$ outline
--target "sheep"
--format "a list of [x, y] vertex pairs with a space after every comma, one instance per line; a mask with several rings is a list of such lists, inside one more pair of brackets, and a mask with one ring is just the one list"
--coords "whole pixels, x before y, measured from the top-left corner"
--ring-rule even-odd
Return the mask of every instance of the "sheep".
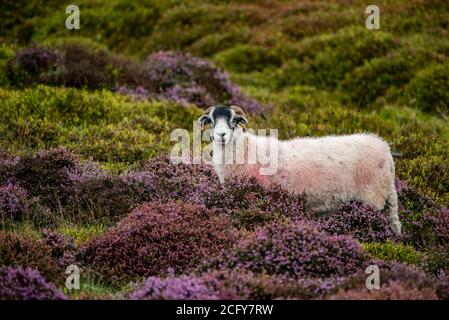
[[[202, 129], [207, 123], [211, 125], [210, 135], [212, 142], [212, 164], [217, 175], [222, 183], [236, 176], [246, 175], [255, 177], [263, 184], [277, 184], [283, 189], [296, 194], [305, 194], [313, 211], [323, 214], [333, 212], [341, 202], [355, 200], [371, 205], [378, 210], [388, 211], [391, 229], [396, 234], [401, 234], [401, 225], [398, 215], [398, 203], [395, 185], [395, 167], [389, 145], [375, 134], [358, 134], [313, 138], [309, 137], [286, 140], [279, 140], [273, 137], [258, 136], [245, 130], [248, 121], [243, 110], [236, 106], [228, 106], [217, 105], [206, 110], [198, 120]], [[249, 162], [252, 157], [249, 151], [262, 150], [277, 150], [277, 171], [271, 174], [261, 173], [265, 165], [259, 161]], [[243, 162], [236, 162], [236, 154], [243, 154]]]

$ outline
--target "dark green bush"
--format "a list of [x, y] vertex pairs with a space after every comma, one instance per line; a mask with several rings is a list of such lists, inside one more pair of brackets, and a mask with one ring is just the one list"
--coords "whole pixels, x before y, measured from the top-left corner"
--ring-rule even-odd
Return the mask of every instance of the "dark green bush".
[[363, 66], [357, 68], [346, 74], [344, 79], [340, 84], [341, 88], [340, 90], [349, 96], [350, 100], [358, 106], [365, 106], [373, 102], [379, 97], [383, 95], [391, 87], [400, 87], [410, 79], [412, 75], [412, 62], [400, 52], [392, 55], [388, 55], [380, 58], [375, 58], [366, 62]]
[[[292, 71], [288, 65], [284, 69], [285, 75], [281, 71], [279, 83], [288, 85], [297, 84], [306, 84], [315, 86], [319, 88], [335, 88], [339, 82], [343, 80], [346, 73], [350, 72], [355, 68], [362, 65], [367, 61], [376, 57], [384, 56], [395, 44], [395, 40], [391, 34], [384, 32], [372, 32], [364, 28], [351, 27], [343, 29], [334, 34], [321, 35], [305, 39], [299, 44], [297, 60], [301, 63], [292, 65], [296, 69]], [[299, 74], [291, 80], [290, 79], [292, 72]]]
[[409, 104], [425, 111], [435, 113], [449, 113], [449, 64], [434, 64], [420, 71], [406, 87], [405, 92]]
[[215, 60], [219, 65], [236, 72], [248, 72], [261, 70], [271, 65], [279, 65], [281, 61], [279, 57], [271, 50], [266, 48], [249, 45], [238, 45], [221, 52], [215, 56]]

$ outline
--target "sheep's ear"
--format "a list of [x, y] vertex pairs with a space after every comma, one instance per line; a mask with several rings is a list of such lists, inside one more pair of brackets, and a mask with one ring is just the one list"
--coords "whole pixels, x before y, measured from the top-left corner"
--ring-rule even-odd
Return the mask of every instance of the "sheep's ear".
[[212, 120], [209, 114], [214, 108], [215, 107], [211, 107], [209, 108], [203, 112], [202, 116], [199, 117], [198, 120], [197, 120], [200, 125], [203, 126], [207, 124], [212, 123]]
[[203, 126], [207, 124], [209, 124], [213, 121], [211, 121], [211, 117], [208, 115], [202, 115], [202, 116], [197, 119], [199, 120], [197, 120], [200, 125]]
[[246, 126], [248, 122], [248, 120], [243, 116], [239, 115], [235, 115], [234, 118], [235, 123], [239, 125]]

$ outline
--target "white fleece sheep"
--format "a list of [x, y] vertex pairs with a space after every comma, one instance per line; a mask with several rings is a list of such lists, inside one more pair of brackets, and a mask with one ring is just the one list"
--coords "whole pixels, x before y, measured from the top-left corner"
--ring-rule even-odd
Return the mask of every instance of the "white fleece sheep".
[[[357, 200], [373, 206], [378, 210], [387, 209], [392, 230], [398, 235], [401, 231], [401, 226], [398, 216], [397, 194], [394, 183], [395, 177], [394, 164], [389, 145], [375, 134], [360, 134], [314, 138], [299, 138], [281, 141], [270, 137], [262, 137], [243, 131], [240, 125], [245, 125], [247, 121], [242, 110], [234, 106], [230, 107], [216, 106], [207, 110], [199, 120], [202, 125], [209, 123], [212, 125], [213, 153], [212, 160], [214, 168], [221, 182], [234, 176], [248, 175], [256, 177], [261, 183], [267, 184], [276, 183], [286, 190], [298, 194], [305, 194], [312, 208], [319, 212], [331, 212], [342, 202], [350, 200]], [[260, 173], [261, 163], [249, 164], [248, 160], [250, 156], [247, 151], [253, 148], [268, 148], [270, 143], [277, 148], [277, 172], [271, 175], [264, 175]], [[235, 155], [238, 151], [244, 154], [244, 163], [235, 163]]]

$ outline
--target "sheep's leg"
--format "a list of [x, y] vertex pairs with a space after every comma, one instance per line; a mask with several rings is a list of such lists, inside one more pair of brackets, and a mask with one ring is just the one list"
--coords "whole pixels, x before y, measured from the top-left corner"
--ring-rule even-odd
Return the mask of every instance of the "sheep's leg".
[[394, 161], [392, 156], [390, 156], [390, 169], [389, 190], [386, 202], [387, 207], [389, 214], [390, 225], [393, 231], [397, 235], [401, 235], [401, 225], [398, 214], [398, 198], [396, 189], [395, 184], [395, 166]]
[[225, 180], [225, 176], [222, 168], [221, 165], [214, 165], [214, 168], [217, 175], [221, 184], [224, 184]]
[[311, 210], [315, 216], [327, 217], [335, 213], [339, 203], [334, 200], [327, 200], [327, 201], [310, 198], [309, 199], [310, 203], [309, 205]]
[[392, 182], [392, 186], [390, 187], [390, 191], [387, 199], [386, 206], [388, 210], [390, 223], [391, 228], [396, 235], [402, 234], [401, 233], [401, 225], [398, 214], [398, 200], [397, 193], [395, 189], [394, 182]]

